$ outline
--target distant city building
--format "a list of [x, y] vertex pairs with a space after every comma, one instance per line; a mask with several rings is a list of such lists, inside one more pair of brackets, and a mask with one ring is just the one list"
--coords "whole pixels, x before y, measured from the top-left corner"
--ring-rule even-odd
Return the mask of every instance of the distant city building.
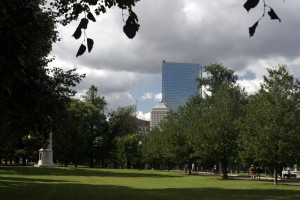
[[148, 133], [149, 133], [150, 129], [150, 121], [139, 119], [137, 119], [138, 129], [138, 134], [140, 135], [144, 135]]
[[155, 126], [159, 125], [159, 124], [167, 115], [167, 113], [169, 110], [164, 103], [165, 102], [159, 102], [158, 104], [153, 107], [150, 118], [150, 128], [154, 128]]
[[200, 87], [198, 90], [198, 83], [196, 79], [202, 76], [202, 68], [199, 64], [191, 63], [180, 63], [162, 61], [162, 99], [166, 106], [171, 110], [176, 112], [179, 106], [184, 105], [190, 97], [197, 95], [201, 95], [202, 92]]

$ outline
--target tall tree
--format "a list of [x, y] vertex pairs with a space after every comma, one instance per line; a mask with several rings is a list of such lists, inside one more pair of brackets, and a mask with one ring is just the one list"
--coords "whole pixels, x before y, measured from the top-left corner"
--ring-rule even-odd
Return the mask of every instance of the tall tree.
[[144, 160], [148, 163], [155, 169], [160, 168], [160, 164], [167, 164], [174, 161], [175, 156], [173, 152], [170, 151], [170, 145], [171, 145], [168, 139], [168, 133], [164, 130], [157, 126], [157, 127], [153, 128], [150, 133], [146, 135], [143, 141], [142, 152]]
[[130, 134], [137, 133], [138, 127], [137, 121], [133, 106], [126, 106], [124, 107], [120, 107], [116, 110], [109, 113], [108, 116], [108, 117], [110, 128], [111, 133], [115, 136], [122, 136]]
[[277, 184], [278, 171], [280, 167], [299, 162], [300, 148], [298, 142], [300, 138], [299, 132], [300, 124], [300, 111], [299, 109], [300, 95], [299, 91], [300, 85], [299, 81], [292, 76], [288, 71], [286, 66], [282, 65], [272, 69], [268, 69], [268, 76], [264, 76], [264, 82], [262, 83], [260, 91], [252, 98], [247, 108], [247, 114], [243, 121], [243, 131], [240, 138], [239, 145], [241, 150], [240, 153], [241, 158], [245, 161], [251, 161], [263, 164], [270, 168], [274, 168], [274, 183]]
[[206, 71], [207, 77], [198, 78], [199, 87], [205, 86], [208, 91], [212, 93], [214, 93], [218, 91], [222, 86], [223, 83], [232, 84], [236, 83], [238, 77], [234, 74], [234, 70], [231, 70], [226, 68], [221, 64], [215, 63], [217, 64], [211, 64], [204, 67], [204, 71], [205, 73]]
[[[99, 134], [99, 130], [102, 126], [102, 122], [100, 122], [100, 114], [97, 108], [93, 104], [76, 99], [73, 99], [67, 107], [67, 111], [63, 117], [61, 124], [56, 128], [55, 132], [57, 136], [54, 145], [54, 149], [56, 149], [56, 158], [64, 162], [65, 166], [67, 166], [69, 162], [73, 162], [77, 168], [78, 163], [82, 163], [80, 164], [91, 162], [86, 158], [90, 158], [91, 148], [95, 147], [90, 145], [92, 139], [92, 143], [94, 143], [95, 139]], [[91, 127], [89, 123], [93, 120], [95, 128]], [[91, 139], [91, 133], [94, 136]], [[96, 121], [93, 119], [99, 119]]]
[[198, 130], [197, 131], [199, 120], [199, 116], [201, 113], [201, 104], [202, 100], [199, 96], [195, 96], [190, 99], [185, 105], [180, 107], [177, 113], [169, 113], [166, 119], [160, 127], [167, 138], [165, 141], [167, 141], [166, 146], [167, 147], [166, 152], [169, 153], [165, 155], [173, 155], [171, 158], [172, 161], [178, 164], [183, 164], [187, 165], [187, 170], [190, 175], [192, 171], [192, 165], [196, 160], [197, 156], [196, 149], [196, 137]]
[[[90, 103], [96, 107], [98, 112], [98, 115], [94, 115], [94, 117], [89, 121], [90, 127], [90, 143], [90, 167], [94, 167], [94, 142], [96, 138], [97, 137], [99, 142], [101, 139], [101, 144], [103, 147], [103, 143], [105, 136], [107, 132], [106, 128], [107, 126], [106, 121], [106, 117], [104, 113], [104, 109], [107, 103], [106, 102], [104, 96], [100, 96], [97, 94], [98, 90], [94, 85], [92, 85], [83, 97], [85, 101]], [[96, 133], [100, 131], [101, 129], [103, 133], [97, 136]], [[97, 122], [100, 122], [99, 126], [97, 128]]]
[[127, 168], [131, 168], [135, 165], [136, 166], [138, 165], [139, 147], [139, 141], [136, 134], [132, 134], [128, 135], [119, 137], [116, 138], [117, 154], [117, 158], [119, 162], [118, 162], [120, 166], [126, 169]]
[[199, 79], [199, 85], [208, 85], [208, 90], [212, 94], [204, 96], [204, 106], [202, 115], [204, 122], [199, 124], [205, 124], [206, 130], [205, 132], [200, 132], [200, 147], [204, 147], [204, 151], [213, 156], [220, 162], [222, 170], [222, 179], [227, 179], [227, 169], [229, 158], [236, 155], [237, 141], [239, 130], [237, 124], [240, 119], [244, 114], [245, 94], [243, 90], [239, 86], [235, 84], [237, 77], [232, 70], [227, 69], [221, 65], [215, 64], [204, 67], [208, 74], [208, 78]]
[[96, 106], [99, 110], [101, 112], [103, 112], [105, 107], [107, 104], [107, 103], [104, 96], [99, 96], [98, 93], [98, 88], [96, 86], [92, 85], [91, 85], [85, 95], [82, 96], [86, 102], [89, 102]]
[[59, 113], [63, 111], [69, 100], [76, 92], [72, 89], [85, 76], [75, 73], [76, 69], [67, 71], [57, 68], [49, 69], [47, 66], [51, 59], [47, 58], [52, 49], [52, 43], [57, 41], [57, 32], [55, 29], [56, 22], [52, 14], [42, 9], [43, 1], [39, 0], [30, 0], [21, 2], [16, 0], [9, 1], [4, 0], [0, 2], [0, 11], [1, 15], [0, 24], [0, 41], [2, 48], [6, 51], [1, 51], [0, 58], [0, 136], [2, 143], [2, 147], [9, 149], [15, 149], [22, 148], [22, 138], [32, 131], [36, 134], [48, 136], [49, 131], [57, 120]]

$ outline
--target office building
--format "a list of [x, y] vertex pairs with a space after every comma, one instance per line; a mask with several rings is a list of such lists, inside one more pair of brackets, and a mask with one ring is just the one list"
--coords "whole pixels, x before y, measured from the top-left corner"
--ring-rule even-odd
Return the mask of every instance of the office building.
[[190, 97], [197, 95], [201, 95], [201, 89], [202, 88], [198, 89], [198, 83], [196, 79], [202, 76], [202, 68], [199, 64], [189, 63], [180, 63], [162, 61], [162, 96], [164, 104], [165, 102], [166, 107], [173, 111], [177, 111], [179, 106], [183, 105], [187, 102]]
[[153, 127], [158, 126], [161, 121], [166, 117], [169, 110], [164, 103], [164, 102], [160, 101], [162, 102], [160, 102], [152, 108], [152, 110], [150, 118], [150, 128], [155, 128]]

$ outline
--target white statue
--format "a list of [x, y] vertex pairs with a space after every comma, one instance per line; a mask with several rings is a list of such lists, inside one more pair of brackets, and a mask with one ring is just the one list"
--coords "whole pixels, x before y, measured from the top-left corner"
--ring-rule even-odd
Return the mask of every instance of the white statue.
[[37, 165], [34, 166], [37, 167], [55, 167], [54, 163], [53, 162], [53, 158], [52, 141], [52, 130], [49, 135], [49, 139], [47, 139], [45, 144], [43, 146], [39, 151], [39, 160]]

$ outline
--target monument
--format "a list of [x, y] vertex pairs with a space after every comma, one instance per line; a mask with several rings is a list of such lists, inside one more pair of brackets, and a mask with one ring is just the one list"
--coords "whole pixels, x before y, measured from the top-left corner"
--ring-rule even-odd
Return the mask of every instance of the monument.
[[37, 165], [34, 166], [37, 167], [55, 167], [54, 163], [53, 162], [53, 158], [52, 141], [52, 130], [49, 135], [49, 139], [47, 139], [45, 144], [43, 146], [39, 151], [39, 160]]

